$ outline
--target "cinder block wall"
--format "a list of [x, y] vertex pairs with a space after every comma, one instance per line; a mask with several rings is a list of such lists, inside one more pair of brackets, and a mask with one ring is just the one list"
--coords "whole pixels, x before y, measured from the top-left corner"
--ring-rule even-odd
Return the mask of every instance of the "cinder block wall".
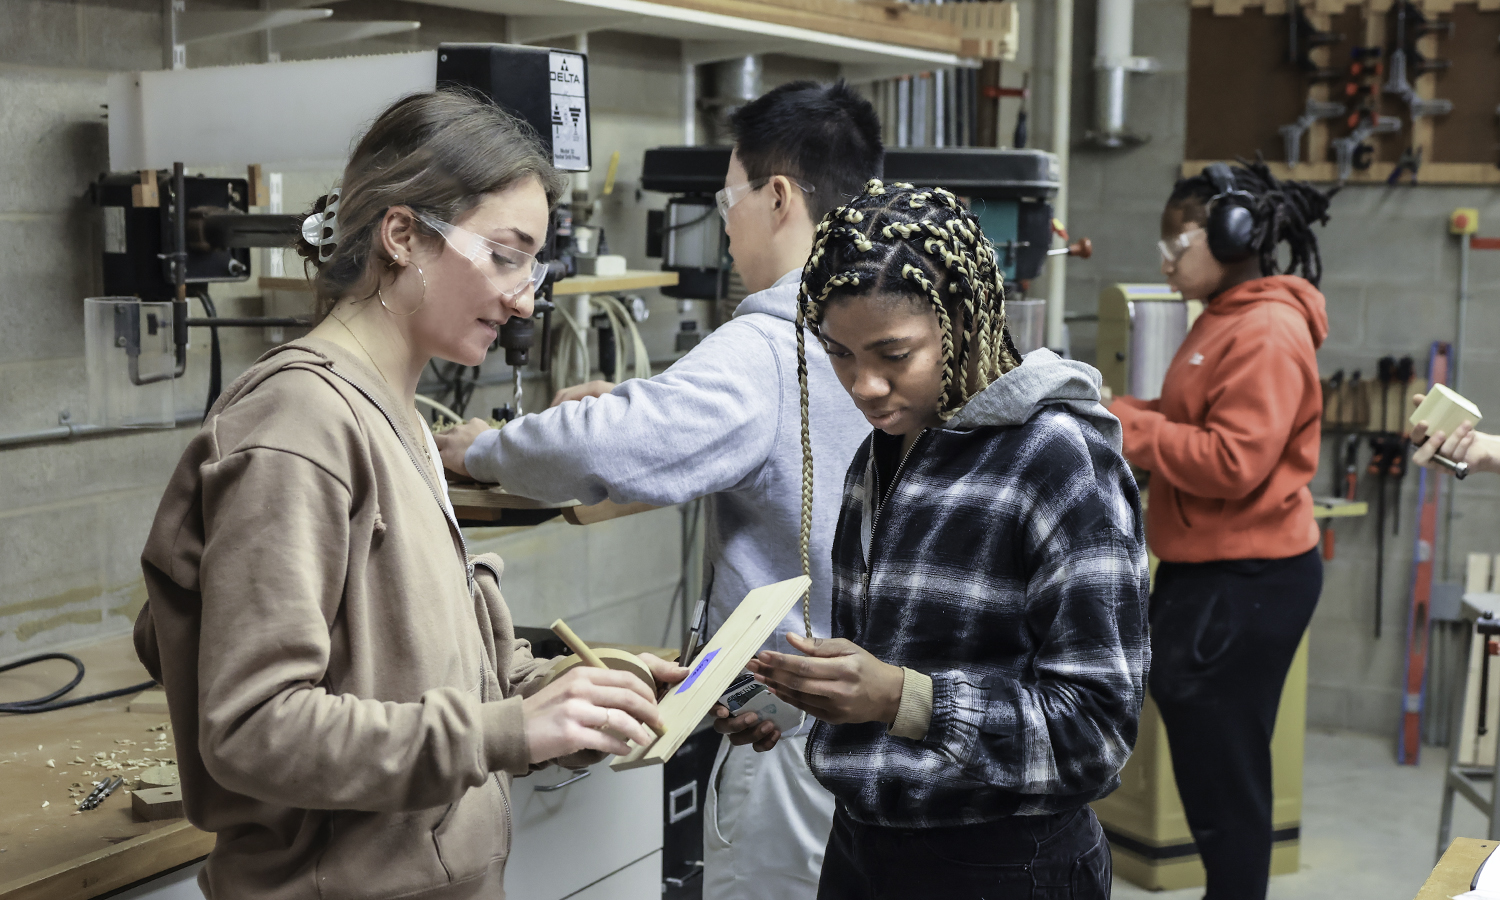
[[[64, 409], [81, 421], [87, 414], [81, 298], [100, 294], [98, 225], [84, 197], [88, 184], [108, 167], [104, 83], [109, 72], [160, 68], [161, 0], [5, 0], [0, 41], [0, 247], [0, 387], [0, 434], [52, 427]], [[193, 430], [182, 429], [0, 451], [0, 660], [129, 630], [144, 597], [138, 559], [161, 492]], [[668, 606], [679, 575], [680, 527], [675, 509], [584, 529], [557, 522], [524, 532], [480, 531], [476, 547], [497, 550], [507, 558], [506, 593], [520, 624], [545, 624], [565, 614], [584, 635], [638, 643], [676, 642], [675, 616], [668, 632]], [[679, 142], [679, 76], [676, 42], [598, 33], [591, 39], [595, 158], [604, 164], [616, 149], [622, 158], [616, 191], [602, 206], [614, 250], [644, 268], [644, 211], [665, 198], [637, 192], [641, 154], [649, 146]], [[339, 6], [368, 18], [420, 19], [420, 32], [360, 45], [359, 53], [395, 52], [434, 46], [444, 40], [504, 40], [502, 17], [410, 3], [357, 0]], [[188, 374], [179, 385], [179, 411], [201, 410], [207, 389], [207, 335], [195, 329]], [[258, 62], [258, 37], [192, 44], [189, 65]], [[224, 331], [225, 383], [267, 349], [258, 331]], [[286, 209], [304, 209], [339, 173], [297, 172], [286, 174]], [[262, 312], [252, 283], [214, 290], [222, 315], [255, 315]], [[676, 303], [646, 291], [658, 329], [676, 331]], [[479, 414], [508, 399], [509, 390], [494, 389], [477, 397], [472, 408]], [[193, 8], [253, 9], [258, 2], [194, 0]], [[590, 177], [595, 192], [604, 182], [603, 164]]]
[[[1458, 274], [1458, 245], [1446, 232], [1448, 212], [1459, 206], [1479, 207], [1483, 234], [1500, 233], [1500, 192], [1490, 188], [1350, 186], [1334, 200], [1331, 223], [1320, 233], [1331, 334], [1318, 356], [1322, 373], [1359, 368], [1372, 377], [1378, 357], [1411, 354], [1423, 373], [1430, 342], [1454, 339]], [[1162, 72], [1131, 77], [1128, 122], [1151, 142], [1125, 151], [1097, 151], [1078, 145], [1092, 120], [1093, 3], [1076, 3], [1072, 169], [1067, 224], [1072, 233], [1095, 239], [1094, 259], [1069, 263], [1067, 303], [1069, 313], [1095, 313], [1100, 287], [1113, 282], [1159, 282], [1158, 218], [1183, 158], [1189, 9], [1187, 0], [1137, 0], [1134, 52], [1159, 59]], [[1399, 717], [1412, 567], [1417, 477], [1407, 477], [1401, 502], [1401, 535], [1392, 537], [1387, 516], [1383, 637], [1374, 638], [1375, 516], [1337, 524], [1337, 558], [1326, 566], [1322, 598], [1311, 627], [1309, 725], [1394, 736]], [[1475, 252], [1472, 258], [1470, 312], [1465, 336], [1464, 392], [1486, 411], [1500, 410], [1500, 254]], [[1500, 552], [1500, 480], [1482, 477], [1458, 484], [1452, 547], [1441, 529], [1437, 546], [1439, 579], [1444, 557], [1452, 554], [1451, 580], [1461, 581], [1467, 552]], [[1078, 322], [1071, 329], [1075, 354], [1093, 359], [1095, 331], [1092, 323]], [[1051, 30], [1044, 11], [1037, 24], [1039, 66], [1051, 65]], [[1324, 466], [1313, 483], [1315, 492], [1329, 493], [1334, 439], [1324, 438]], [[1374, 482], [1361, 474], [1359, 497], [1374, 501]], [[1037, 146], [1050, 146], [1050, 122], [1043, 119]]]

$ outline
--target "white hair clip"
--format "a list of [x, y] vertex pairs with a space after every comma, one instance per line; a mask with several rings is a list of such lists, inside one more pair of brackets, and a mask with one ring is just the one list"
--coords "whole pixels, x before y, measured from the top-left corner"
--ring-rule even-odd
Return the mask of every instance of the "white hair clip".
[[339, 236], [339, 231], [337, 215], [341, 188], [335, 187], [329, 193], [323, 210], [309, 215], [302, 224], [301, 233], [305, 240], [318, 249], [318, 260], [320, 264], [325, 263], [330, 259], [336, 247]]

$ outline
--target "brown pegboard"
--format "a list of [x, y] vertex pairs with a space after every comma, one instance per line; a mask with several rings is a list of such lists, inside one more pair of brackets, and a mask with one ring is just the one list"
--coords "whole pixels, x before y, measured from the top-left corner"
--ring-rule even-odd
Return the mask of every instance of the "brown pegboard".
[[[1185, 173], [1211, 161], [1262, 154], [1279, 175], [1329, 182], [1337, 177], [1330, 142], [1352, 130], [1343, 118], [1318, 122], [1302, 140], [1302, 165], [1288, 171], [1280, 127], [1295, 121], [1308, 97], [1344, 101], [1343, 82], [1313, 83], [1288, 60], [1288, 0], [1192, 0], [1189, 54]], [[1428, 16], [1455, 22], [1455, 34], [1425, 36], [1418, 48], [1429, 57], [1453, 60], [1448, 72], [1409, 76], [1419, 95], [1452, 100], [1455, 109], [1448, 115], [1412, 120], [1404, 101], [1382, 92], [1376, 99], [1376, 113], [1401, 118], [1401, 132], [1368, 138], [1375, 149], [1372, 167], [1352, 174], [1351, 182], [1383, 182], [1407, 147], [1422, 147], [1421, 183], [1500, 184], [1500, 0], [1417, 0], [1414, 5]], [[1350, 47], [1382, 43], [1386, 59], [1394, 39], [1393, 0], [1303, 0], [1302, 5], [1317, 28], [1343, 34], [1345, 40], [1313, 52], [1317, 64], [1342, 69], [1350, 65]]]
[[1295, 121], [1303, 110], [1307, 88], [1306, 79], [1287, 61], [1288, 33], [1286, 15], [1267, 15], [1263, 9], [1252, 7], [1235, 16], [1216, 15], [1212, 8], [1191, 9], [1187, 83], [1188, 87], [1185, 153], [1189, 159], [1232, 159], [1240, 155], [1252, 159], [1258, 150], [1268, 159], [1283, 160], [1285, 156], [1278, 126]]
[[1500, 104], [1500, 11], [1483, 11], [1473, 6], [1457, 6], [1445, 17], [1454, 23], [1454, 35], [1438, 39], [1438, 56], [1452, 61], [1451, 69], [1434, 75], [1436, 96], [1449, 99], [1455, 104], [1452, 113], [1434, 120], [1432, 162], [1488, 163], [1500, 165], [1500, 121], [1497, 117], [1497, 108]]

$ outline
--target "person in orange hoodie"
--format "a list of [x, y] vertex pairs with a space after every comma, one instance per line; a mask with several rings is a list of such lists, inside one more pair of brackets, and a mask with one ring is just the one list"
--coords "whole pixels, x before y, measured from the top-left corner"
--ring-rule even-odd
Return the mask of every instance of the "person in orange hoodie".
[[[1207, 874], [1206, 900], [1265, 900], [1273, 840], [1270, 742], [1285, 676], [1320, 595], [1322, 576], [1309, 484], [1318, 465], [1322, 400], [1315, 352], [1328, 332], [1324, 298], [1317, 288], [1322, 266], [1312, 225], [1326, 223], [1330, 195], [1299, 182], [1279, 181], [1259, 162], [1241, 167], [1216, 164], [1176, 184], [1161, 218], [1162, 273], [1181, 296], [1207, 304], [1166, 371], [1160, 400], [1117, 397], [1109, 408], [1123, 423], [1125, 457], [1149, 475], [1148, 544], [1160, 560], [1151, 597], [1152, 664], [1148, 683], [1167, 730], [1178, 789]], [[1278, 274], [1282, 243], [1290, 248], [1289, 274]]]

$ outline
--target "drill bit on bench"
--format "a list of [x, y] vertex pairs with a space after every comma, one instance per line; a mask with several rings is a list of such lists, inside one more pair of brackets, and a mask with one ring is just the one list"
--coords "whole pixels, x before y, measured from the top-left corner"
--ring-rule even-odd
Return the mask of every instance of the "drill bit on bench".
[[79, 804], [78, 809], [82, 811], [95, 809], [112, 793], [122, 785], [124, 781], [123, 776], [112, 776], [99, 783], [91, 793]]

